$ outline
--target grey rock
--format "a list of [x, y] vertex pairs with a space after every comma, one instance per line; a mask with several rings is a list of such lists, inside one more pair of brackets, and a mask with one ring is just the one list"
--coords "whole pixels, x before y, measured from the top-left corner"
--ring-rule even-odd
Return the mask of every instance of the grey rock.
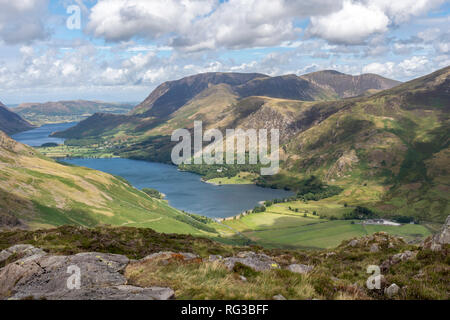
[[435, 241], [440, 244], [450, 244], [450, 214], [447, 218], [445, 223], [440, 233], [435, 236]]
[[377, 244], [372, 244], [370, 248], [370, 252], [374, 253], [379, 252], [379, 248]]
[[274, 268], [278, 268], [278, 264], [270, 257], [266, 255], [252, 252], [242, 252], [237, 254], [237, 256], [223, 259], [222, 262], [230, 272], [234, 267], [236, 263], [240, 263], [249, 267], [256, 271], [264, 271], [269, 270]]
[[[169, 288], [140, 288], [127, 285], [127, 280], [122, 273], [129, 263], [129, 259], [121, 255], [98, 253], [82, 253], [70, 256], [59, 256], [43, 255], [36, 251], [34, 255], [28, 256], [9, 264], [0, 270], [0, 298], [21, 299], [27, 298], [57, 300], [165, 300], [174, 297], [174, 292]], [[80, 270], [80, 287], [76, 288], [71, 281], [76, 274], [76, 269]]]
[[310, 266], [302, 264], [292, 264], [287, 267], [287, 268], [289, 271], [300, 274], [304, 274], [308, 273], [313, 270], [313, 266]]
[[388, 259], [384, 261], [383, 262], [380, 266], [380, 269], [384, 272], [386, 272], [391, 266], [396, 264], [400, 262], [406, 261], [414, 258], [417, 256], [417, 252], [412, 252], [408, 250], [405, 251], [394, 255]]
[[392, 257], [392, 261], [394, 264], [402, 261], [406, 261], [411, 259], [415, 257], [417, 254], [417, 252], [414, 252], [414, 253], [408, 250], [405, 251], [397, 254], [393, 256]]
[[445, 223], [442, 228], [440, 232], [436, 234], [424, 241], [423, 246], [426, 249], [430, 249], [433, 251], [438, 251], [442, 250], [444, 245], [449, 244], [450, 244], [450, 214], [447, 218]]
[[168, 300], [174, 298], [174, 291], [169, 288], [152, 287], [148, 288], [143, 288], [125, 285], [119, 285], [121, 286], [88, 288], [77, 290], [70, 290], [66, 289], [60, 291], [43, 294], [43, 293], [27, 293], [19, 292], [9, 299], [15, 300], [25, 299], [43, 300], [41, 299], [52, 300]]
[[185, 261], [187, 261], [192, 260], [200, 258], [198, 255], [191, 253], [179, 253], [184, 257]]
[[40, 249], [28, 244], [20, 244], [11, 247], [0, 252], [0, 266], [4, 265], [8, 259], [10, 259], [9, 263], [22, 259], [35, 256], [43, 256], [47, 254], [46, 252]]
[[279, 294], [274, 296], [271, 298], [274, 300], [287, 300], [283, 295]]
[[356, 239], [351, 240], [348, 244], [349, 246], [354, 247], [358, 245], [359, 243], [360, 242]]
[[210, 262], [218, 261], [223, 259], [223, 257], [219, 255], [210, 255], [208, 261], [209, 259], [209, 263]]
[[400, 287], [394, 283], [389, 286], [390, 287], [385, 288], [384, 292], [387, 297], [391, 298], [397, 295], [400, 289]]
[[166, 251], [162, 252], [154, 253], [141, 259], [141, 261], [152, 260], [167, 261], [174, 258], [175, 257], [182, 257], [183, 261], [187, 261], [195, 259], [200, 258], [198, 255], [191, 253], [177, 253], [169, 251]]

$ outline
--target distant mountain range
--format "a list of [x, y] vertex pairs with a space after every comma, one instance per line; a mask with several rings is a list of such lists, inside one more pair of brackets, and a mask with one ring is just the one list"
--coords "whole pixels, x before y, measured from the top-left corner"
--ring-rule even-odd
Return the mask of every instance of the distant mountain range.
[[22, 103], [13, 110], [27, 120], [35, 124], [41, 125], [45, 123], [78, 122], [96, 113], [109, 113], [122, 114], [127, 113], [136, 105], [132, 103], [112, 103], [97, 101], [76, 100], [72, 101], [63, 101], [40, 103]]
[[350, 76], [333, 71], [322, 71], [298, 77], [294, 75], [271, 77], [259, 74], [237, 74], [215, 73], [202, 74], [162, 84], [128, 115], [115, 115], [97, 114], [57, 136], [78, 140], [77, 144], [101, 143], [108, 146], [109, 151], [123, 157], [166, 162], [170, 162], [170, 154], [173, 144], [169, 141], [172, 130], [179, 128], [192, 128], [194, 120], [203, 120], [205, 128], [217, 128], [223, 130], [227, 128], [279, 128], [281, 132], [282, 171], [277, 176], [259, 178], [260, 185], [296, 190], [296, 181], [315, 175], [330, 184], [342, 187], [345, 191], [333, 200], [340, 204], [363, 205], [387, 214], [412, 216], [422, 220], [443, 221], [448, 211], [449, 195], [449, 149], [450, 68], [447, 67], [424, 77], [403, 84], [375, 75]]
[[241, 98], [252, 96], [266, 96], [278, 98], [308, 101], [321, 100], [328, 100], [365, 94], [368, 90], [380, 90], [387, 89], [399, 84], [400, 82], [384, 78], [378, 75], [368, 74], [357, 76], [346, 75], [335, 71], [323, 71], [301, 76], [291, 75], [272, 77], [260, 74], [224, 73], [208, 73], [191, 76], [175, 81], [166, 82], [158, 87], [140, 104], [136, 107], [132, 114], [142, 114], [160, 117], [170, 115], [209, 87], [217, 85], [224, 85], [234, 94]]
[[12, 111], [0, 102], [0, 130], [10, 135], [23, 131], [24, 131], [34, 128], [30, 123], [23, 119], [17, 114]]

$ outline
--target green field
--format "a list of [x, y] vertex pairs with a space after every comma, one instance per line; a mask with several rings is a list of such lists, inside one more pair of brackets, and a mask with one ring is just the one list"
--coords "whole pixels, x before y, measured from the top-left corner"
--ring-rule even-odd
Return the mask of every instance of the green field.
[[273, 206], [268, 208], [266, 212], [262, 213], [254, 213], [239, 219], [226, 221], [224, 223], [256, 243], [265, 247], [280, 248], [331, 248], [335, 247], [345, 240], [355, 237], [359, 237], [382, 231], [386, 232], [392, 235], [402, 236], [407, 240], [416, 240], [424, 238], [430, 234], [427, 228], [421, 225], [384, 226], [368, 225], [364, 225], [360, 224], [356, 221], [340, 220], [335, 220], [331, 221], [307, 214], [305, 218], [303, 213], [296, 213], [286, 209], [282, 206]]
[[70, 158], [68, 157], [75, 158], [112, 158], [117, 157], [107, 150], [105, 149], [79, 146], [74, 146], [61, 145], [53, 147], [43, 147], [37, 148], [42, 155], [52, 158]]
[[257, 177], [257, 175], [252, 173], [246, 172], [242, 172], [237, 175], [233, 177], [230, 178], [226, 177], [216, 178], [208, 180], [206, 182], [218, 185], [239, 184], [252, 184], [256, 183], [254, 181]]

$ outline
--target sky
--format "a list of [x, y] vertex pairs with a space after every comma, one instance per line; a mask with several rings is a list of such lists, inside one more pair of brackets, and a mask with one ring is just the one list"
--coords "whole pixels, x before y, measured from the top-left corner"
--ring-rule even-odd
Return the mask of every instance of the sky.
[[401, 81], [407, 81], [450, 65], [450, 1], [440, 0], [95, 0], [0, 0], [0, 101], [6, 104], [82, 99], [118, 102], [140, 102], [161, 83], [204, 72], [257, 72], [273, 76], [285, 74], [302, 74], [327, 69], [331, 69], [350, 74], [374, 73]]

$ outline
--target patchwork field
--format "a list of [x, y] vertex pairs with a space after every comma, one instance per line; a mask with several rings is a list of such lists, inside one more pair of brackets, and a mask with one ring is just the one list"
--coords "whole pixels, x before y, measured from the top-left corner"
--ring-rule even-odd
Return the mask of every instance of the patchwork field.
[[48, 157], [57, 159], [73, 157], [71, 158], [112, 158], [117, 157], [107, 150], [103, 150], [100, 148], [85, 147], [75, 146], [60, 145], [53, 147], [43, 147], [37, 148], [41, 154]]
[[[358, 221], [321, 219], [311, 214], [311, 208], [316, 208], [313, 206], [308, 206], [297, 203], [293, 204], [289, 204], [275, 205], [268, 208], [266, 212], [260, 213], [254, 213], [236, 220], [231, 220], [224, 222], [228, 226], [239, 232], [245, 237], [263, 246], [274, 248], [331, 248], [337, 246], [344, 240], [354, 237], [359, 237], [372, 234], [376, 232], [383, 231], [389, 234], [403, 237], [408, 241], [422, 239], [430, 235], [429, 230], [421, 225], [384, 226], [378, 225], [363, 225]], [[286, 208], [296, 206], [308, 211], [310, 213], [298, 212], [294, 212]], [[332, 208], [323, 208], [330, 211], [331, 213]]]

